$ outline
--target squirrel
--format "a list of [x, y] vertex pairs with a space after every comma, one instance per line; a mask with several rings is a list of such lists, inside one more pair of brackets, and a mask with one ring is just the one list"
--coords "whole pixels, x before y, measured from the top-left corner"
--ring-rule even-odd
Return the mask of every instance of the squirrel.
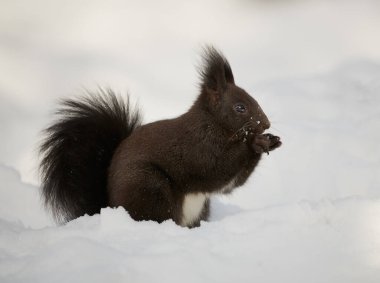
[[45, 136], [40, 146], [41, 161], [40, 168], [42, 179], [41, 189], [45, 205], [51, 210], [56, 221], [61, 224], [86, 214], [91, 215], [99, 213], [101, 208], [122, 206], [134, 220], [152, 220], [160, 223], [171, 218], [178, 225], [191, 228], [200, 226], [201, 221], [207, 221], [210, 213], [210, 197], [216, 194], [229, 194], [237, 187], [243, 185], [254, 170], [263, 154], [278, 148], [282, 144], [279, 137], [265, 132], [270, 126], [270, 122], [256, 100], [236, 84], [229, 62], [220, 51], [211, 46], [206, 46], [202, 54], [203, 62], [199, 69], [200, 79], [200, 93], [188, 111], [177, 118], [157, 121], [149, 124], [142, 124], [139, 111], [132, 107], [128, 95], [125, 100], [110, 89], [101, 89], [78, 98], [64, 100], [57, 112], [59, 119], [45, 130]]

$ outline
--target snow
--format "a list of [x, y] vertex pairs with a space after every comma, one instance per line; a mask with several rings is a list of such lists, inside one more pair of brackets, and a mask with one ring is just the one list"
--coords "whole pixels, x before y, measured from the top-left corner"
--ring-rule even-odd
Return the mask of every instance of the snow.
[[[292, 204], [274, 206], [261, 209], [246, 210], [229, 206], [216, 200], [212, 204], [213, 217], [209, 223], [202, 223], [201, 228], [190, 229], [177, 226], [172, 220], [159, 224], [151, 221], [137, 222], [133, 221], [123, 208], [112, 209], [108, 208], [103, 209], [100, 215], [81, 217], [61, 227], [52, 226], [38, 229], [26, 228], [23, 224], [4, 219], [0, 220], [0, 249], [1, 253], [0, 270], [0, 282], [202, 282], [380, 282], [380, 228], [378, 224], [380, 211], [380, 200], [356, 197], [337, 200], [326, 200], [317, 202], [303, 201]], [[14, 188], [24, 185], [15, 179], [10, 185]], [[10, 170], [7, 175], [15, 175]]]
[[[4, 1], [0, 14], [0, 57], [2, 74], [0, 80], [0, 282], [293, 282], [366, 282], [380, 282], [380, 40], [380, 7], [378, 1], [198, 1], [181, 4], [177, 1], [167, 0], [159, 3], [143, 1], [136, 3], [126, 1], [89, 1], [57, 3], [40, 0], [31, 2]], [[197, 93], [195, 69], [197, 45], [209, 41], [224, 51], [232, 66], [236, 82], [255, 97], [271, 121], [271, 133], [281, 136], [284, 146], [265, 156], [246, 185], [228, 196], [211, 197], [211, 220], [194, 229], [183, 228], [170, 221], [159, 224], [150, 221], [134, 222], [123, 208], [104, 208], [99, 215], [81, 217], [63, 226], [56, 226], [40, 200], [36, 152], [41, 130], [51, 121], [57, 98], [74, 95], [81, 86], [94, 88], [98, 85], [111, 86], [124, 94], [127, 87], [134, 101], [139, 101], [147, 121], [176, 116], [187, 110]]]

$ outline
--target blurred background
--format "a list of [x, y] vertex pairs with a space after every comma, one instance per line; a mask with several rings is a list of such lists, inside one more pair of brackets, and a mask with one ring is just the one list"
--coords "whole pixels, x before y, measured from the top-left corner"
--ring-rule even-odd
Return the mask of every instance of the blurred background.
[[60, 1], [36, 0], [32, 1], [0, 0], [0, 164], [16, 169], [24, 182], [39, 185], [37, 147], [41, 137], [41, 130], [51, 122], [59, 99], [80, 94], [83, 88], [95, 89], [99, 86], [108, 86], [125, 95], [130, 94], [143, 110], [145, 122], [177, 116], [187, 110], [198, 93], [198, 76], [195, 68], [200, 60], [199, 53], [203, 44], [212, 44], [224, 52], [231, 64], [237, 83], [257, 99], [272, 121], [271, 132], [282, 137], [284, 147], [264, 158], [248, 185], [241, 189], [226, 201], [245, 207], [260, 207], [288, 202], [357, 196], [380, 197], [380, 151], [378, 143], [380, 139], [380, 1], [333, 0], [296, 0], [176, 1], [172, 0], [156, 1]]

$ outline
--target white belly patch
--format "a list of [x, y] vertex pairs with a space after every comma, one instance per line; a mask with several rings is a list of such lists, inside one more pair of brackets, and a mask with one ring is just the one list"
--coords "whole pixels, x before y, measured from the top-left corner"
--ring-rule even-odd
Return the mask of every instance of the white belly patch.
[[[190, 226], [199, 220], [206, 201], [210, 196], [210, 194], [204, 193], [190, 193], [185, 196], [182, 206], [182, 213], [181, 226], [187, 227]], [[230, 182], [214, 193], [228, 194], [232, 192], [232, 191], [236, 186], [236, 182], [234, 177]]]
[[207, 200], [208, 196], [206, 194], [202, 193], [190, 193], [185, 196], [182, 207], [182, 215], [181, 226], [189, 226], [199, 220], [206, 200]]

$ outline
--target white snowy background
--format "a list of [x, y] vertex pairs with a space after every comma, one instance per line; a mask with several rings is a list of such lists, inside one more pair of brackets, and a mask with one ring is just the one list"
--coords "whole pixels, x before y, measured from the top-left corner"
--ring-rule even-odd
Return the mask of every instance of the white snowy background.
[[[335, 282], [380, 282], [380, 1], [355, 0], [221, 1], [60, 1], [36, 0], [32, 1], [0, 0], [0, 282]], [[257, 99], [273, 123], [271, 132], [282, 137], [283, 147], [264, 157], [248, 183], [229, 197], [213, 198], [211, 221], [193, 230], [176, 226], [171, 220], [160, 224], [153, 222], [134, 222], [123, 209], [103, 209], [100, 215], [82, 217], [60, 227], [55, 225], [41, 203], [39, 193], [37, 146], [41, 138], [41, 130], [50, 122], [58, 99], [78, 95], [83, 87], [94, 89], [98, 86], [108, 86], [125, 95], [129, 93], [142, 109], [146, 122], [176, 116], [187, 110], [197, 95], [197, 75], [195, 67], [199, 61], [200, 46], [210, 42], [223, 51], [231, 63], [237, 83]]]

